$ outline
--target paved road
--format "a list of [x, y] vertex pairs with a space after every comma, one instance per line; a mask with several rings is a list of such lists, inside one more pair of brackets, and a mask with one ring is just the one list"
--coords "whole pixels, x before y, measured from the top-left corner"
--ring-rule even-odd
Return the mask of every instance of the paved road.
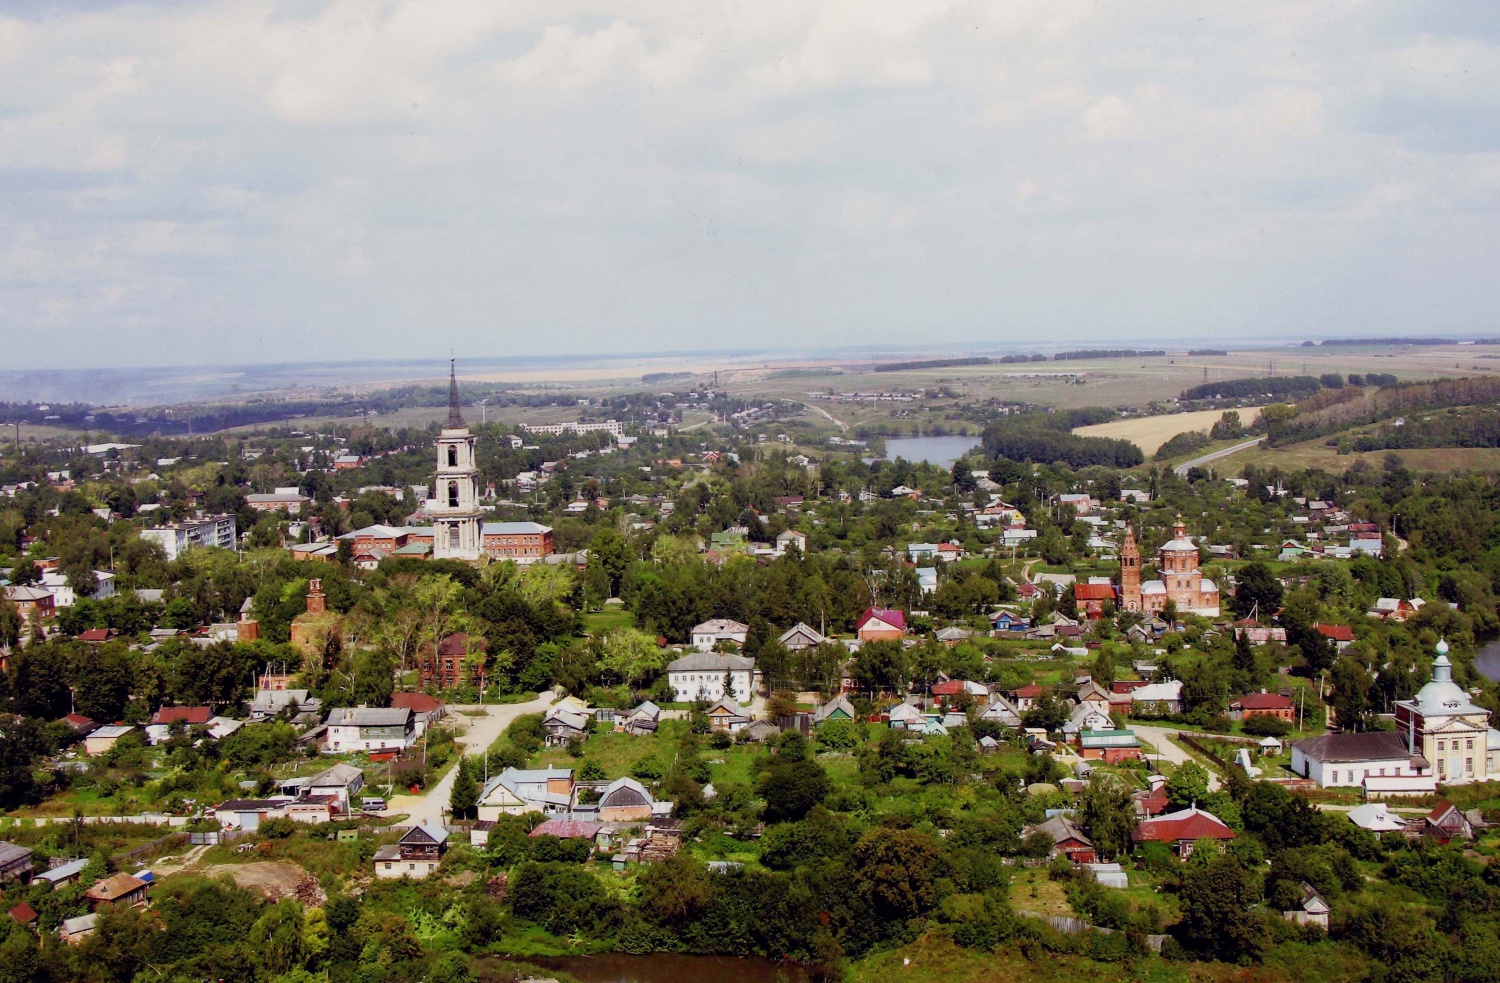
[[[552, 693], [544, 693], [528, 703], [480, 707], [453, 707], [454, 719], [467, 723], [456, 738], [461, 750], [469, 754], [481, 753], [501, 735], [509, 724], [522, 715], [542, 712], [554, 702]], [[406, 813], [410, 817], [402, 825], [415, 825], [426, 819], [441, 823], [444, 811], [448, 807], [457, 769], [453, 767], [442, 780], [419, 796], [401, 795], [393, 796], [388, 803], [388, 814]], [[485, 716], [466, 717], [461, 711], [475, 712], [485, 710]]]
[[[1169, 740], [1169, 735], [1175, 735], [1177, 728], [1163, 728], [1132, 724], [1131, 729], [1144, 741], [1153, 745], [1158, 756], [1176, 764], [1183, 764], [1194, 759], [1186, 750]], [[1206, 766], [1202, 766], [1208, 773], [1210, 791], [1216, 790], [1221, 786], [1217, 774]]]
[[1198, 457], [1179, 465], [1174, 468], [1174, 473], [1180, 477], [1185, 476], [1192, 467], [1199, 467], [1251, 447], [1255, 446], [1267, 438], [1263, 436]]

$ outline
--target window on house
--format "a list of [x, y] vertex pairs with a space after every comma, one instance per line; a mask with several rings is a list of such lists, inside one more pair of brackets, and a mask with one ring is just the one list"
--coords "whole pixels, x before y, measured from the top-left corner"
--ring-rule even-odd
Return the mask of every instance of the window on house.
[[1466, 750], [1472, 750], [1474, 745], [1473, 739], [1467, 739], [1466, 742]]
[[1474, 769], [1473, 766], [1473, 758], [1471, 757], [1465, 759], [1465, 771], [1468, 773], [1472, 773]]
[[1437, 750], [1440, 752], [1445, 750], [1445, 741], [1439, 740], [1437, 743]]

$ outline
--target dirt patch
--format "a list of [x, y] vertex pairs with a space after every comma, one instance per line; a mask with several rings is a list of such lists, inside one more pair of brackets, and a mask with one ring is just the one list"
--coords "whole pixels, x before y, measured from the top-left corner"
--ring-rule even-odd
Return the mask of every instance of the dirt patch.
[[245, 864], [226, 864], [211, 866], [203, 872], [211, 878], [228, 873], [239, 887], [255, 892], [272, 901], [293, 898], [305, 905], [320, 906], [326, 901], [326, 896], [315, 878], [299, 865], [281, 862], [253, 862]]

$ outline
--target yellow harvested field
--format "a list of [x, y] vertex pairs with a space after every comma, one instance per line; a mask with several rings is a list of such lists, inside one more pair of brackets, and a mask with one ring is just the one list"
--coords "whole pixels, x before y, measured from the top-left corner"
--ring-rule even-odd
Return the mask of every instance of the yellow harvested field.
[[[1222, 410], [1210, 410], [1118, 420], [1107, 423], [1078, 428], [1073, 432], [1085, 436], [1124, 439], [1137, 445], [1148, 456], [1155, 454], [1162, 444], [1178, 434], [1190, 431], [1206, 432], [1224, 415]], [[1258, 418], [1262, 407], [1246, 407], [1238, 410], [1242, 423], [1247, 426]]]

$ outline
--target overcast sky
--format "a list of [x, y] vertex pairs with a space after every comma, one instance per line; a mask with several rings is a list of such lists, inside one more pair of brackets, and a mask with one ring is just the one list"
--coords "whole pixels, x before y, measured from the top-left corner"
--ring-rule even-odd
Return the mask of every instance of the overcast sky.
[[1256, 3], [865, 0], [632, 0], [624, 2], [389, 0], [109, 3], [11, 0], [0, 9], [0, 359], [11, 367], [254, 362], [447, 354], [486, 355], [848, 345], [1009, 344], [1494, 331], [1500, 165], [1500, 2], [1261, 1]]

